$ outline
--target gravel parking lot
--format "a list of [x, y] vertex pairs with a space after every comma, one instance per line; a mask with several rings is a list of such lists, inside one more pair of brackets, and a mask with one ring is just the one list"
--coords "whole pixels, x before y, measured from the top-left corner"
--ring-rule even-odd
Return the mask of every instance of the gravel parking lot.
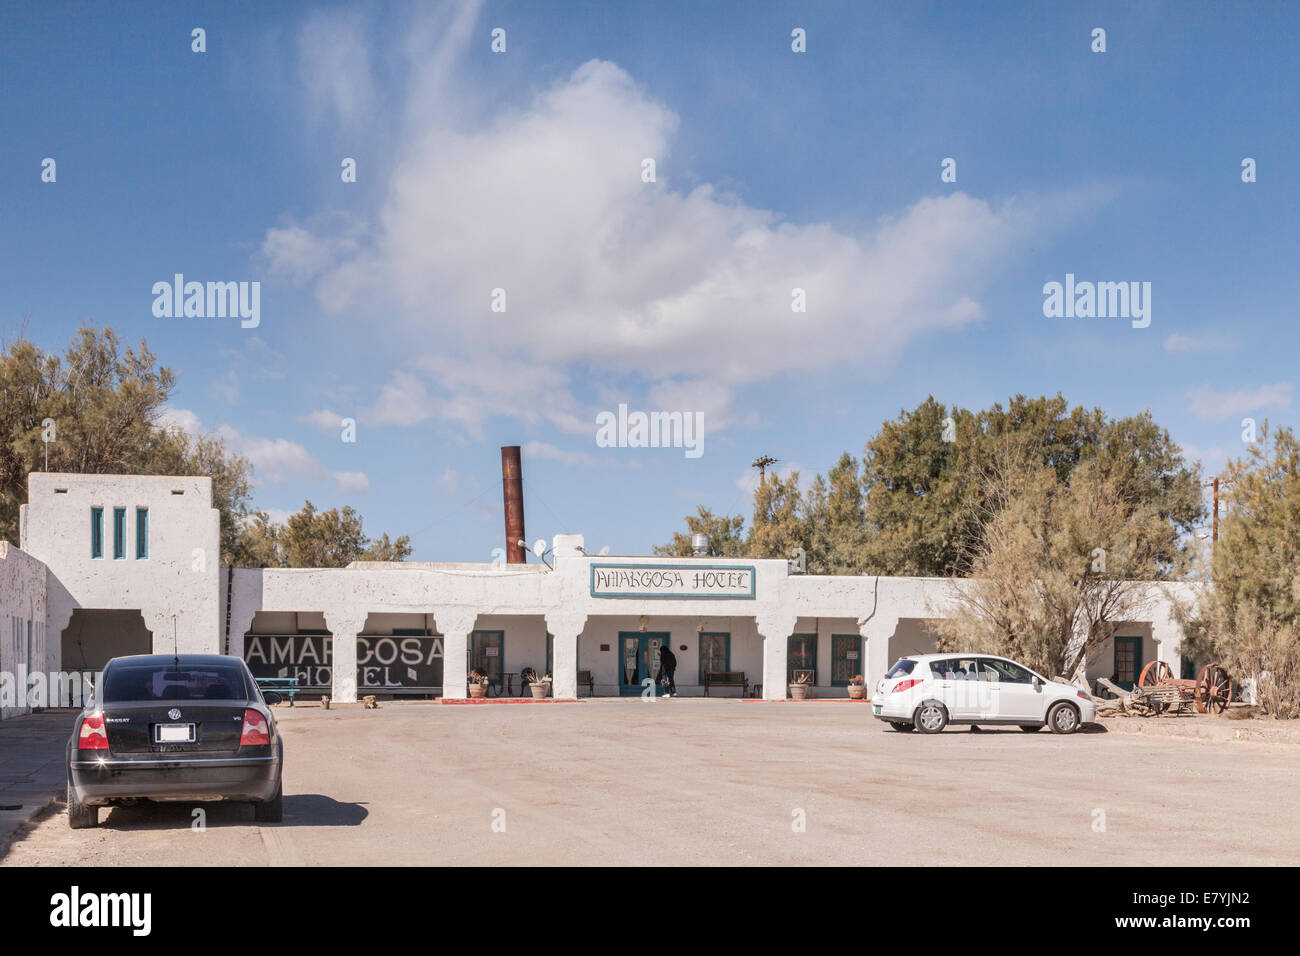
[[277, 707], [286, 747], [284, 823], [257, 826], [249, 806], [207, 805], [205, 830], [193, 829], [193, 806], [137, 806], [102, 813], [99, 830], [70, 831], [59, 803], [22, 829], [1, 862], [6, 865], [405, 864], [1031, 864], [1202, 864], [1204, 846], [1213, 846], [1218, 864], [1293, 865], [1300, 863], [1300, 834], [1279, 815], [1300, 788], [1300, 750], [1293, 741], [1185, 735], [1185, 731], [1243, 723], [1188, 717], [1138, 732], [1098, 727], [1067, 737], [1010, 730], [949, 730], [935, 737], [896, 733], [871, 718], [866, 704], [842, 702], [771, 703], [679, 698], [667, 701], [597, 699], [568, 704], [469, 705], [389, 704], [376, 711]]

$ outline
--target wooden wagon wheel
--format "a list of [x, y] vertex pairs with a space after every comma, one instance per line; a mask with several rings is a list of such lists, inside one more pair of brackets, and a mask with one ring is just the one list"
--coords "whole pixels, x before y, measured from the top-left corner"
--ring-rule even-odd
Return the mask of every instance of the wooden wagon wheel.
[[1197, 710], [1201, 713], [1221, 713], [1228, 707], [1232, 697], [1232, 684], [1225, 670], [1216, 663], [1205, 667], [1197, 678], [1195, 698]]
[[1152, 687], [1172, 679], [1172, 671], [1170, 665], [1160, 660], [1153, 660], [1144, 667], [1139, 676], [1138, 686], [1145, 687]]

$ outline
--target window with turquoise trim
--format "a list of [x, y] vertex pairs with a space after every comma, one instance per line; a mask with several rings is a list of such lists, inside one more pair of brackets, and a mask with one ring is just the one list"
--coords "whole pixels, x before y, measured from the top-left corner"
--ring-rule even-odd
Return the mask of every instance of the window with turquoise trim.
[[471, 632], [469, 669], [478, 671], [488, 676], [490, 682], [500, 687], [503, 673], [504, 655], [504, 631], [479, 631]]
[[860, 660], [860, 634], [849, 635], [838, 634], [832, 635], [831, 662], [831, 685], [838, 687], [848, 686], [850, 679], [861, 673]]
[[92, 558], [103, 558], [103, 507], [91, 507], [91, 546]]
[[136, 508], [136, 559], [144, 559], [148, 558], [148, 508]]
[[701, 681], [706, 674], [730, 671], [730, 656], [729, 651], [730, 635], [723, 633], [700, 633], [699, 655], [700, 659], [699, 670]]
[[113, 559], [123, 559], [126, 555], [125, 527], [126, 513], [126, 508], [115, 508], [113, 512]]
[[788, 666], [788, 681], [792, 683], [796, 682], [801, 674], [810, 673], [812, 677], [812, 684], [817, 685], [816, 660], [816, 654], [817, 634], [796, 634], [789, 638], [787, 654]]

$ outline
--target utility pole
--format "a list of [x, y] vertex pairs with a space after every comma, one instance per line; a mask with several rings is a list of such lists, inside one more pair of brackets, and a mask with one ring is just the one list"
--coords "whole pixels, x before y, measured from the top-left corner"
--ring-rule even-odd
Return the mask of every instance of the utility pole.
[[758, 469], [760, 473], [760, 487], [765, 483], [765, 474], [767, 466], [777, 463], [778, 459], [767, 456], [763, 456], [753, 461], [752, 466]]
[[[1221, 478], [1217, 476], [1210, 482], [1203, 483], [1202, 487], [1212, 487], [1213, 491], [1212, 547], [1217, 544], [1219, 524], [1220, 496]], [[1232, 479], [1222, 480], [1223, 485], [1234, 483]]]

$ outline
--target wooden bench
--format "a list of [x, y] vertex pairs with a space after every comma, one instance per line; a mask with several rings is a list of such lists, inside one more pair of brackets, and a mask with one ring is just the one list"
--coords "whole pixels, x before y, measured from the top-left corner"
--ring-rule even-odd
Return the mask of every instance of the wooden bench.
[[591, 672], [590, 670], [577, 670], [576, 686], [580, 688], [585, 685], [589, 691], [589, 696], [594, 696], [594, 684]]
[[298, 678], [280, 678], [254, 678], [262, 692], [269, 691], [288, 696], [290, 707], [293, 707], [298, 689]]
[[709, 696], [711, 687], [742, 687], [742, 698], [747, 693], [748, 685], [744, 672], [728, 672], [705, 672], [704, 677], [705, 696]]

